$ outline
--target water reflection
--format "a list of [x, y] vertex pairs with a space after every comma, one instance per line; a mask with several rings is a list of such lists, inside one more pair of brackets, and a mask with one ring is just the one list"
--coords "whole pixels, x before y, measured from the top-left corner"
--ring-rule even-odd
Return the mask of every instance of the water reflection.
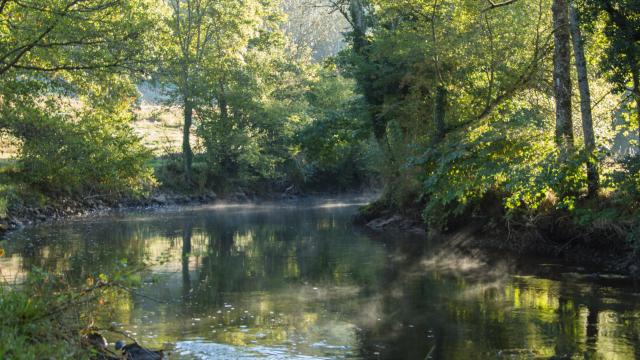
[[173, 358], [196, 359], [298, 359], [315, 358], [412, 359], [519, 359], [555, 358], [639, 359], [640, 328], [638, 294], [632, 287], [603, 280], [594, 282], [563, 266], [527, 262], [478, 252], [464, 253], [449, 245], [458, 239], [429, 239], [393, 234], [373, 237], [349, 225], [355, 206], [338, 206], [243, 206], [196, 208], [184, 211], [132, 214], [43, 226], [13, 234], [5, 246], [8, 255], [0, 260], [0, 269], [5, 277], [19, 280], [29, 268], [38, 267], [63, 273], [71, 280], [81, 283], [86, 277], [113, 269], [121, 263], [140, 264], [146, 259], [165, 257], [170, 260], [154, 266], [144, 276], [144, 286], [118, 300], [116, 308], [105, 321], [114, 321], [149, 346], [173, 346]]

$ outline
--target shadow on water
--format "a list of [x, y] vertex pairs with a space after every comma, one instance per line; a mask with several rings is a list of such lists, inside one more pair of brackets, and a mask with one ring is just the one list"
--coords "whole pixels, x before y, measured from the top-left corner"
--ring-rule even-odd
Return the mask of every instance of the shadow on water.
[[624, 280], [602, 277], [595, 279], [570, 266], [476, 251], [462, 251], [452, 245], [469, 236], [461, 232], [445, 239], [426, 239], [405, 234], [370, 234], [349, 224], [356, 207], [345, 203], [317, 203], [302, 205], [215, 206], [184, 209], [173, 211], [132, 213], [36, 227], [12, 234], [6, 245], [7, 256], [0, 261], [3, 276], [19, 282], [34, 267], [64, 273], [70, 281], [81, 283], [89, 276], [114, 269], [118, 263], [139, 264], [148, 259], [165, 258], [169, 260], [152, 266], [143, 276], [143, 286], [119, 299], [102, 321], [115, 324], [152, 347], [171, 345], [173, 359], [308, 359], [329, 358], [394, 359], [495, 359], [582, 358], [627, 359], [640, 358], [640, 309], [638, 292]]

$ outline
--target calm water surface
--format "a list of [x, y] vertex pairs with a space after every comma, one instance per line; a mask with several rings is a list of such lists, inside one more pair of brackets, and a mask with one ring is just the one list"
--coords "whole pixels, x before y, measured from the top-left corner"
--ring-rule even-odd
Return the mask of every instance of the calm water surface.
[[8, 254], [0, 260], [2, 275], [19, 282], [33, 266], [60, 272], [79, 282], [93, 275], [112, 270], [125, 258], [129, 265], [165, 258], [142, 275], [142, 286], [118, 299], [109, 320], [147, 346], [171, 348], [170, 358], [181, 359], [538, 359], [555, 358], [578, 359], [640, 359], [640, 292], [624, 280], [612, 277], [594, 279], [578, 269], [548, 262], [457, 251], [450, 243], [464, 238], [463, 234], [437, 240], [403, 234], [373, 235], [349, 223], [358, 206], [351, 203], [317, 202], [303, 205], [215, 206], [115, 215], [40, 226], [11, 234], [4, 245]]

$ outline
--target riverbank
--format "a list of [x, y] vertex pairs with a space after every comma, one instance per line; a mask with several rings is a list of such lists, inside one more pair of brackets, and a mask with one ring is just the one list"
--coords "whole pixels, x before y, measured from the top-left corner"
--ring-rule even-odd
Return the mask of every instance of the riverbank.
[[74, 217], [79, 217], [119, 209], [131, 209], [179, 205], [202, 204], [217, 201], [218, 197], [214, 191], [197, 194], [183, 194], [167, 192], [156, 192], [148, 196], [112, 198], [100, 196], [90, 196], [78, 198], [67, 198], [51, 199], [45, 206], [19, 206], [12, 209], [4, 217], [0, 218], [0, 236], [9, 231], [53, 220]]
[[633, 223], [621, 219], [617, 221], [606, 221], [602, 219], [579, 224], [568, 211], [554, 210], [528, 217], [509, 218], [487, 211], [480, 213], [469, 212], [449, 221], [446, 228], [440, 232], [428, 228], [422, 216], [420, 206], [401, 209], [387, 206], [380, 202], [375, 202], [361, 208], [359, 213], [353, 218], [355, 223], [377, 232], [395, 231], [416, 233], [423, 232], [432, 235], [444, 235], [463, 230], [471, 235], [463, 242], [459, 242], [453, 245], [463, 250], [476, 249], [484, 249], [510, 252], [522, 256], [531, 255], [559, 259], [581, 266], [596, 269], [600, 272], [612, 272], [630, 276], [636, 279], [640, 278], [640, 259], [628, 238]]
[[231, 203], [257, 203], [275, 201], [299, 201], [347, 194], [365, 197], [367, 200], [375, 198], [371, 190], [352, 191], [343, 193], [321, 192], [304, 192], [290, 187], [282, 191], [276, 191], [269, 193], [251, 193], [240, 189], [223, 195], [219, 195], [213, 191], [189, 194], [166, 191], [157, 191], [147, 196], [137, 197], [123, 197], [118, 199], [96, 196], [76, 199], [64, 198], [50, 201], [46, 206], [25, 206], [14, 209], [5, 216], [0, 218], [0, 240], [7, 232], [51, 221], [77, 217], [83, 217], [102, 214], [112, 211], [117, 211], [162, 208], [176, 206], [185, 206], [211, 204], [226, 202]]

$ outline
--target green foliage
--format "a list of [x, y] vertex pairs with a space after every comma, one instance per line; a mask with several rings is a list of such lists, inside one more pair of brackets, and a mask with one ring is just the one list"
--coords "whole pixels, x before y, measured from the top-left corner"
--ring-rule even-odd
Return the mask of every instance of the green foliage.
[[640, 20], [637, 15], [640, 11], [640, 3], [633, 0], [592, 0], [588, 1], [580, 1], [582, 12], [583, 20], [593, 32], [602, 32], [606, 39], [604, 43], [604, 56], [600, 57], [602, 69], [606, 71], [618, 91], [623, 92], [628, 90], [631, 86], [638, 86], [637, 79], [635, 85], [633, 85], [633, 76], [639, 76], [640, 66]]
[[2, 3], [0, 11], [0, 60], [0, 71], [4, 81], [22, 74], [30, 74], [35, 77], [52, 79], [60, 75], [59, 71], [88, 71], [108, 69], [112, 71], [139, 66], [146, 54], [145, 50], [153, 46], [150, 37], [158, 21], [153, 10], [156, 2], [148, 0], [128, 0], [124, 1], [94, 0], [81, 1], [59, 0], [32, 0], [27, 3], [10, 1]]
[[371, 151], [377, 146], [370, 139], [370, 128], [366, 118], [366, 110], [362, 98], [356, 95], [353, 81], [342, 77], [329, 63], [311, 84], [307, 97], [310, 106], [309, 113], [312, 120], [298, 133], [297, 138], [301, 152], [300, 160], [304, 169], [304, 182], [309, 186], [317, 189], [328, 188], [343, 190], [367, 184], [375, 174], [373, 163], [377, 154]]
[[[488, 165], [487, 174], [478, 178], [473, 175], [485, 164], [469, 164], [471, 174], [460, 176], [457, 185], [443, 193], [430, 188], [440, 181], [444, 190], [449, 177], [456, 174], [463, 161], [474, 161], [475, 151], [484, 148], [465, 138], [467, 132], [478, 128], [481, 134], [470, 134], [482, 140], [493, 141], [495, 136], [483, 133], [482, 126], [493, 127], [487, 120], [493, 113], [508, 105], [522, 92], [536, 90], [538, 79], [543, 77], [551, 44], [551, 34], [546, 27], [550, 19], [550, 2], [515, 2], [504, 9], [487, 12], [485, 3], [476, 1], [440, 1], [436, 2], [371, 0], [365, 12], [368, 27], [363, 41], [358, 42], [357, 28], [352, 34], [352, 47], [341, 54], [340, 63], [344, 70], [355, 79], [367, 103], [368, 121], [384, 153], [385, 162], [383, 172], [390, 201], [401, 207], [416, 205], [415, 198], [443, 197], [435, 202], [441, 205], [460, 201], [458, 208], [464, 208], [469, 199], [481, 197], [492, 185], [483, 183], [501, 172]], [[499, 149], [508, 142], [496, 140], [494, 146], [484, 151], [505, 152], [504, 158], [508, 158], [510, 149]], [[416, 164], [439, 164], [432, 169], [424, 169]], [[422, 185], [425, 172], [430, 173], [428, 182]], [[450, 133], [444, 143], [440, 143], [442, 134]], [[511, 130], [505, 126], [498, 131]]]
[[[144, 68], [143, 63], [155, 46], [151, 38], [159, 18], [150, 0], [135, 0], [114, 2], [101, 0], [79, 1], [57, 1], [11, 2], [3, 3], [0, 13], [2, 36], [0, 40], [0, 91], [3, 100], [0, 106], [0, 131], [7, 133], [19, 140], [17, 172], [3, 179], [20, 187], [24, 185], [50, 195], [117, 195], [138, 193], [151, 183], [150, 172], [145, 163], [149, 157], [128, 123], [133, 119], [131, 112], [135, 96], [131, 70]], [[12, 19], [20, 19], [20, 26], [12, 26]]]
[[132, 104], [130, 99], [121, 94], [114, 98], [110, 97], [117, 91], [117, 83], [113, 83], [107, 93], [100, 93], [105, 89], [94, 85], [88, 95], [79, 98], [80, 103], [72, 105], [61, 105], [53, 98], [42, 105], [34, 105], [29, 111], [29, 117], [14, 120], [8, 124], [9, 130], [23, 140], [18, 161], [19, 176], [24, 183], [31, 185], [45, 193], [54, 194], [107, 194], [114, 195], [139, 193], [152, 185], [151, 172], [147, 165], [149, 153], [141, 144], [129, 124], [133, 120], [129, 110]]
[[28, 293], [1, 288], [0, 293], [0, 330], [0, 357], [9, 359], [89, 359], [91, 354], [82, 350], [78, 343], [71, 345], [65, 336], [69, 335], [65, 330], [60, 328], [52, 318], [42, 318], [49, 310], [50, 303], [40, 298], [32, 298]]
[[566, 164], [558, 161], [555, 147], [547, 126], [536, 127], [536, 113], [522, 114], [517, 110], [510, 113], [502, 113], [499, 119], [489, 119], [459, 132], [450, 134], [439, 146], [429, 150], [422, 156], [413, 159], [413, 165], [424, 167], [426, 171], [424, 182], [424, 197], [428, 201], [423, 216], [435, 227], [443, 226], [448, 218], [461, 215], [481, 202], [488, 195], [497, 196], [502, 200], [504, 208], [509, 212], [522, 210], [529, 211], [543, 207], [550, 197], [556, 198], [552, 206], [572, 207], [575, 196], [580, 189], [584, 175], [579, 169], [579, 162]]
[[619, 201], [629, 210], [637, 210], [640, 203], [640, 162], [637, 154], [634, 156], [627, 156], [621, 160], [621, 163], [619, 168], [612, 172], [609, 185], [617, 190], [617, 197], [619, 197]]
[[82, 345], [81, 338], [81, 331], [83, 327], [81, 317], [84, 311], [88, 310], [95, 305], [86, 303], [87, 298], [92, 296], [101, 297], [101, 292], [93, 286], [90, 290], [70, 290], [69, 286], [62, 277], [53, 276], [38, 269], [33, 269], [24, 284], [17, 288], [5, 283], [0, 284], [0, 358], [7, 359], [91, 359], [93, 353]]
[[142, 192], [152, 185], [151, 173], [146, 164], [150, 153], [143, 148], [129, 126], [125, 124], [111, 124], [93, 116], [89, 116], [76, 123], [59, 119], [41, 119], [36, 128], [42, 135], [26, 140], [22, 149], [19, 163], [24, 175], [23, 181], [30, 184], [47, 193], [78, 194], [133, 194]]
[[[0, 359], [94, 359], [103, 357], [84, 339], [85, 335], [95, 332], [94, 321], [99, 318], [110, 320], [118, 300], [128, 287], [140, 286], [140, 272], [146, 265], [129, 265], [126, 260], [119, 260], [108, 275], [101, 273], [92, 274], [78, 283], [78, 279], [54, 274], [36, 267], [31, 268], [23, 284], [15, 284], [0, 282]], [[0, 246], [0, 258], [4, 253]]]

